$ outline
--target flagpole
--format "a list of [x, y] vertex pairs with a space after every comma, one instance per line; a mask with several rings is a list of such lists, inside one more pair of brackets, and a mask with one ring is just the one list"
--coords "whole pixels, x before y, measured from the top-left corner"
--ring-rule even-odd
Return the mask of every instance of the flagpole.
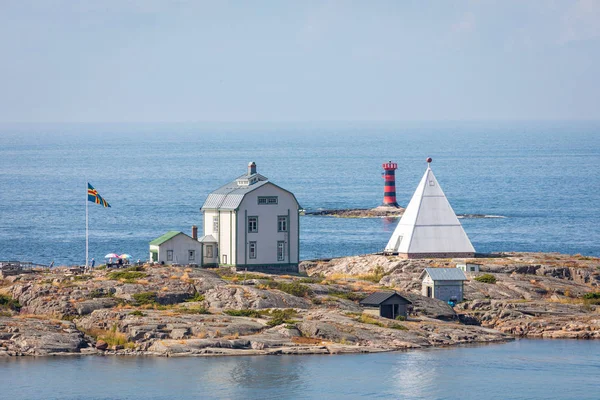
[[88, 264], [89, 244], [89, 235], [88, 214], [88, 202], [89, 204], [87, 190], [88, 192], [87, 185], [87, 180], [86, 183], [86, 195], [85, 199], [86, 209], [86, 256], [85, 267], [87, 270]]

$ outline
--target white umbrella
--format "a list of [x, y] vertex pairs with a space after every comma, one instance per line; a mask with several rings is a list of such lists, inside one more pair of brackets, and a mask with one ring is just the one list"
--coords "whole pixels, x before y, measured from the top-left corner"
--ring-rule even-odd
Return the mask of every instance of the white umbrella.
[[111, 253], [107, 254], [104, 258], [119, 258], [119, 255], [115, 253]]

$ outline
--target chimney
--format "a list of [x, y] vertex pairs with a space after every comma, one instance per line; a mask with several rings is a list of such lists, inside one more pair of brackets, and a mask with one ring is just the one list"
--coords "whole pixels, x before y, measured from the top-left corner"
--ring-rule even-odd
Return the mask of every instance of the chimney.
[[256, 174], [256, 165], [253, 161], [248, 164], [248, 174], [249, 176], [255, 174]]
[[193, 225], [192, 228], [192, 238], [196, 240], [198, 239], [198, 227], [195, 225]]

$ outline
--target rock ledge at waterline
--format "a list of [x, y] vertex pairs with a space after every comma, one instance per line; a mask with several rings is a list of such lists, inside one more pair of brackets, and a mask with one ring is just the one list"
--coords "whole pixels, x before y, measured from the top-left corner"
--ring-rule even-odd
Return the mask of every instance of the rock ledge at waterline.
[[[465, 285], [465, 301], [452, 308], [443, 302], [420, 296], [419, 274], [424, 267], [453, 267], [456, 260], [406, 260], [391, 256], [367, 255], [301, 263], [309, 277], [233, 273], [227, 269], [211, 270], [181, 267], [146, 266], [135, 274], [115, 276], [114, 271], [99, 270], [76, 276], [64, 268], [48, 273], [14, 275], [1, 281], [0, 324], [0, 356], [94, 354], [181, 356], [365, 353], [429, 347], [506, 341], [518, 337], [568, 338], [600, 339], [600, 319], [595, 301], [583, 298], [586, 294], [599, 291], [600, 259], [556, 254], [510, 253], [498, 257], [473, 259], [481, 265], [481, 273], [471, 275]], [[407, 321], [396, 321], [362, 313], [358, 300], [374, 290], [396, 290], [413, 302], [414, 312]], [[481, 274], [491, 274], [497, 279], [495, 284], [480, 282], [474, 279]]]

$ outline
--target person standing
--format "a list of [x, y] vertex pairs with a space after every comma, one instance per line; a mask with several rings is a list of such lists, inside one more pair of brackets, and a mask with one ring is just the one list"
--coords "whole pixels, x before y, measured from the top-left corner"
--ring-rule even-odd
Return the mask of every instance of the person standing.
[[95, 260], [96, 259], [92, 258], [91, 263], [91, 267], [94, 268], [95, 264]]

